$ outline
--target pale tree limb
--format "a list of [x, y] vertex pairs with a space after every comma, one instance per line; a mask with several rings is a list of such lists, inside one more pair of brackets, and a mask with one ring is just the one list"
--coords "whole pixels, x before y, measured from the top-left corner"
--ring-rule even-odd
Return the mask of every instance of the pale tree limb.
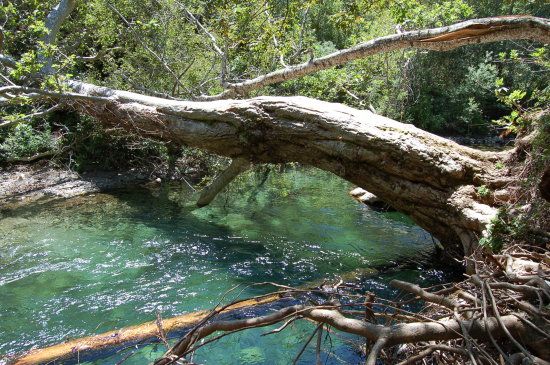
[[445, 307], [453, 312], [460, 305], [452, 300], [446, 297], [428, 292], [417, 285], [402, 281], [398, 280], [391, 280], [390, 285], [394, 287], [411, 293], [426, 301]]
[[378, 338], [372, 347], [372, 348], [368, 356], [366, 361], [366, 365], [375, 365], [380, 353], [386, 345], [388, 341], [388, 337], [384, 335]]
[[409, 215], [420, 225], [432, 232], [440, 241], [453, 245], [462, 242], [453, 233], [457, 226], [466, 230], [480, 233], [496, 213], [496, 208], [476, 201], [473, 177], [490, 187], [500, 183], [500, 172], [493, 169], [494, 162], [506, 157], [508, 153], [484, 152], [464, 147], [411, 126], [362, 110], [302, 97], [262, 97], [246, 100], [230, 100], [206, 102], [175, 101], [68, 80], [70, 88], [83, 97], [98, 98], [98, 102], [73, 103], [76, 110], [94, 117], [106, 126], [122, 127], [134, 133], [203, 149], [230, 158], [243, 157], [255, 163], [273, 163], [296, 162], [324, 169], [372, 192], [397, 209]]
[[226, 169], [215, 178], [213, 182], [203, 189], [199, 198], [196, 204], [199, 207], [203, 207], [211, 203], [217, 195], [220, 192], [232, 181], [240, 174], [250, 168], [251, 164], [247, 159], [241, 158], [234, 158], [228, 168]]
[[[54, 44], [62, 24], [71, 13], [76, 5], [76, 0], [61, 0], [50, 12], [46, 18], [45, 25], [47, 32], [42, 39], [43, 43], [48, 46]], [[42, 74], [52, 74], [53, 70], [52, 65], [53, 61], [51, 57], [45, 57], [43, 54], [39, 54], [38, 60], [43, 64], [41, 71]]]
[[443, 27], [416, 31], [412, 31], [380, 37], [347, 49], [341, 50], [322, 57], [313, 59], [308, 62], [271, 72], [243, 82], [229, 84], [227, 89], [218, 95], [210, 96], [201, 96], [200, 100], [217, 100], [246, 94], [254, 90], [273, 84], [293, 79], [379, 53], [392, 51], [400, 49], [424, 49], [440, 51], [446, 51], [466, 45], [509, 40], [529, 39], [543, 43], [550, 43], [550, 23], [547, 19], [528, 16], [510, 16], [475, 19]]
[[15, 68], [17, 64], [16, 60], [14, 59], [10, 56], [2, 54], [0, 54], [0, 64], [1, 64], [6, 67], [11, 68]]

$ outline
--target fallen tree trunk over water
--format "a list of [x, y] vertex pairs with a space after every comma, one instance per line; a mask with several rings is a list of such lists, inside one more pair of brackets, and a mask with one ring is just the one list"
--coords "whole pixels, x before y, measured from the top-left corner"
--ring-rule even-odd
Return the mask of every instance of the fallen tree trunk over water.
[[[0, 87], [1, 103], [7, 103], [23, 95], [31, 100], [50, 100], [95, 117], [107, 127], [123, 128], [134, 133], [199, 148], [224, 156], [253, 163], [274, 163], [297, 162], [329, 171], [371, 192], [396, 209], [411, 216], [415, 222], [438, 238], [445, 246], [459, 254], [470, 254], [507, 195], [503, 187], [515, 179], [494, 167], [510, 154], [485, 152], [465, 147], [408, 125], [362, 110], [302, 97], [262, 97], [246, 100], [220, 100], [205, 102], [178, 101], [153, 97], [69, 80], [66, 84], [73, 92], [59, 92], [14, 85]], [[378, 38], [318, 59], [229, 86], [225, 92], [210, 99], [234, 96], [266, 85], [291, 79], [377, 53], [407, 48], [446, 50], [469, 44], [517, 39], [528, 39], [544, 43], [550, 41], [550, 22], [546, 19], [528, 16], [512, 16], [471, 20], [446, 27], [409, 32]], [[215, 185], [205, 191], [201, 204], [211, 200], [227, 181], [231, 181], [240, 169], [227, 171]], [[0, 61], [7, 67], [14, 66], [11, 57], [0, 57]], [[482, 186], [491, 193], [479, 196], [477, 189]], [[48, 26], [55, 36], [58, 23]]]
[[496, 168], [494, 164], [507, 158], [508, 153], [485, 152], [461, 146], [453, 142], [416, 128], [364, 110], [358, 110], [339, 104], [324, 102], [303, 97], [262, 97], [246, 100], [225, 100], [206, 102], [173, 101], [74, 82], [70, 85], [80, 96], [80, 100], [66, 100], [73, 108], [95, 117], [106, 126], [126, 129], [132, 132], [199, 148], [221, 155], [254, 163], [274, 163], [297, 162], [329, 171], [373, 193], [395, 208], [409, 215], [421, 226], [432, 233], [449, 248], [454, 247], [456, 251], [469, 253], [487, 225], [496, 213], [497, 204], [489, 198], [477, 196], [477, 187], [484, 185], [491, 191], [497, 191], [514, 179]]

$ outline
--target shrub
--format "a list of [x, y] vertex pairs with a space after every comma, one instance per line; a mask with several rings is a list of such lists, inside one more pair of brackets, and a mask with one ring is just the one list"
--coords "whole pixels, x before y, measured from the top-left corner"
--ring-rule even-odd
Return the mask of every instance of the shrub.
[[45, 152], [57, 148], [57, 143], [52, 136], [51, 131], [48, 127], [43, 130], [34, 129], [31, 125], [22, 123], [16, 126], [11, 133], [8, 134], [3, 143], [0, 144], [0, 158], [7, 161], [32, 156], [38, 153]]

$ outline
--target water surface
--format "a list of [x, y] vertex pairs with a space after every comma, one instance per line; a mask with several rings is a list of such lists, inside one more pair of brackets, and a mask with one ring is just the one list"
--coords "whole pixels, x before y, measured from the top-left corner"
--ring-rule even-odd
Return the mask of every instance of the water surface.
[[[430, 235], [398, 213], [377, 213], [352, 200], [347, 194], [352, 185], [330, 174], [315, 170], [291, 170], [269, 174], [263, 184], [260, 179], [239, 182], [207, 208], [195, 209], [192, 204], [197, 197], [190, 190], [178, 185], [133, 189], [70, 199], [53, 203], [39, 203], [12, 211], [3, 211], [0, 219], [0, 353], [10, 354], [120, 327], [154, 320], [158, 311], [165, 317], [212, 307], [228, 288], [255, 282], [272, 281], [289, 285], [302, 285], [326, 278], [362, 279], [365, 289], [387, 292], [386, 281], [395, 275], [416, 281], [442, 281], [442, 271], [428, 265], [433, 246]], [[260, 330], [244, 332], [226, 339], [219, 345], [197, 353], [195, 361], [208, 364], [289, 364], [313, 328], [305, 323], [287, 329], [286, 335], [259, 337]], [[360, 362], [362, 357], [352, 347], [333, 338], [333, 354], [327, 358], [327, 364]], [[149, 346], [135, 353], [125, 364], [145, 363], [165, 350], [160, 346]], [[368, 275], [376, 266], [408, 261], [407, 269]], [[109, 358], [94, 360], [94, 364], [113, 364], [134, 349], [129, 349]], [[268, 289], [249, 288], [242, 295], [255, 295]], [[307, 351], [302, 363], [311, 363], [313, 352]]]

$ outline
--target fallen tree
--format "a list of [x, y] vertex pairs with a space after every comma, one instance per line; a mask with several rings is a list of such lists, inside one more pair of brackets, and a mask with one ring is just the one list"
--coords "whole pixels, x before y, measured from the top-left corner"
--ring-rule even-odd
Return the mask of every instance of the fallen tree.
[[[55, 104], [55, 109], [70, 109], [94, 117], [106, 127], [121, 128], [132, 133], [194, 147], [232, 158], [234, 162], [203, 192], [199, 205], [208, 204], [223, 187], [251, 164], [296, 162], [329, 171], [371, 192], [396, 209], [409, 215], [414, 221], [437, 237], [449, 251], [454, 251], [456, 256], [469, 255], [479, 249], [478, 240], [485, 235], [499, 208], [513, 199], [514, 170], [496, 167], [516, 155], [517, 150], [497, 153], [473, 149], [368, 111], [302, 97], [259, 97], [241, 100], [223, 100], [223, 98], [239, 96], [273, 83], [280, 82], [377, 53], [406, 48], [445, 50], [471, 44], [505, 40], [528, 39], [545, 43], [550, 42], [550, 24], [548, 20], [529, 16], [514, 16], [472, 20], [447, 27], [402, 33], [376, 39], [303, 64], [289, 67], [238, 84], [229, 84], [222, 94], [193, 101], [166, 99], [69, 80], [64, 81], [60, 89], [48, 90], [30, 86], [31, 82], [0, 87], [1, 104], [17, 103], [21, 98]], [[157, 361], [157, 365], [173, 363], [197, 349], [199, 341], [218, 331], [235, 331], [304, 317], [319, 324], [314, 333], [331, 327], [367, 338], [372, 346], [368, 351], [367, 364], [374, 364], [381, 356], [395, 360], [382, 352], [384, 348], [400, 344], [414, 344], [419, 353], [410, 359], [421, 359], [443, 350], [466, 358], [473, 364], [482, 363], [497, 364], [493, 356], [496, 351], [506, 363], [546, 363], [538, 356], [548, 359], [548, 315], [545, 306], [549, 302], [547, 252], [539, 256], [546, 266], [538, 268], [536, 273], [518, 275], [507, 269], [515, 260], [507, 258], [471, 256], [468, 260], [471, 276], [464, 282], [433, 293], [407, 283], [393, 282], [395, 286], [441, 309], [419, 319], [418, 314], [408, 313], [398, 307], [396, 313], [386, 310], [376, 314], [372, 309], [374, 303], [369, 296], [355, 296], [349, 311], [336, 287], [324, 294], [328, 297], [323, 304], [289, 307], [265, 316], [237, 321], [214, 321], [214, 316], [207, 316], [197, 324], [162, 358]], [[62, 22], [74, 6], [74, 1], [62, 1], [49, 18], [47, 43], [53, 42]], [[17, 63], [12, 57], [0, 55], [0, 61], [7, 67], [15, 67]], [[96, 346], [116, 346], [104, 338]], [[395, 308], [402, 304], [397, 300], [384, 306]], [[504, 350], [497, 341], [505, 339], [508, 347]], [[437, 341], [459, 340], [454, 345]], [[375, 318], [383, 318], [388, 321], [381, 325]], [[158, 332], [149, 323], [147, 331]], [[63, 346], [61, 352], [72, 350], [70, 346]], [[48, 74], [50, 68], [46, 67], [40, 71]], [[12, 121], [1, 125], [5, 127], [13, 125]], [[480, 271], [480, 265], [490, 267]], [[45, 58], [45, 66], [52, 64]]]
[[[508, 157], [509, 153], [484, 152], [462, 146], [407, 124], [400, 123], [368, 111], [302, 97], [261, 97], [245, 100], [225, 100], [202, 102], [168, 100], [72, 81], [70, 85], [74, 92], [55, 94], [51, 92], [43, 93], [46, 98], [54, 98], [81, 112], [95, 117], [107, 127], [124, 128], [131, 132], [203, 149], [227, 157], [245, 159], [253, 163], [274, 163], [297, 162], [329, 171], [373, 193], [398, 210], [409, 215], [421, 226], [433, 234], [447, 247], [458, 248], [468, 253], [497, 211], [496, 202], [478, 197], [476, 188], [483, 185], [496, 192], [505, 187], [515, 177], [506, 175], [494, 166]], [[27, 93], [42, 94], [39, 90], [25, 89]]]
[[[501, 203], [506, 202], [509, 192], [504, 188], [515, 178], [494, 167], [512, 154], [485, 152], [465, 147], [416, 128], [367, 111], [301, 97], [261, 97], [245, 100], [219, 100], [204, 102], [171, 100], [102, 87], [73, 80], [65, 82], [72, 92], [44, 90], [25, 86], [13, 85], [0, 88], [5, 103], [20, 98], [51, 101], [94, 117], [107, 127], [123, 128], [137, 134], [204, 149], [216, 154], [254, 163], [274, 163], [297, 162], [329, 171], [371, 192], [396, 209], [411, 216], [414, 221], [437, 237], [446, 247], [458, 253], [470, 254]], [[408, 32], [380, 38], [301, 65], [278, 71], [238, 85], [229, 85], [228, 95], [244, 92], [373, 54], [403, 48], [449, 49], [468, 44], [509, 39], [530, 39], [547, 43], [550, 39], [550, 23], [545, 19], [526, 16], [512, 16], [473, 20], [442, 28]], [[226, 172], [203, 195], [200, 205], [206, 204], [242, 170], [232, 163], [231, 171]], [[483, 185], [492, 193], [481, 198], [476, 189]], [[53, 11], [70, 11], [70, 7], [61, 7]], [[60, 28], [52, 23], [52, 34]]]

